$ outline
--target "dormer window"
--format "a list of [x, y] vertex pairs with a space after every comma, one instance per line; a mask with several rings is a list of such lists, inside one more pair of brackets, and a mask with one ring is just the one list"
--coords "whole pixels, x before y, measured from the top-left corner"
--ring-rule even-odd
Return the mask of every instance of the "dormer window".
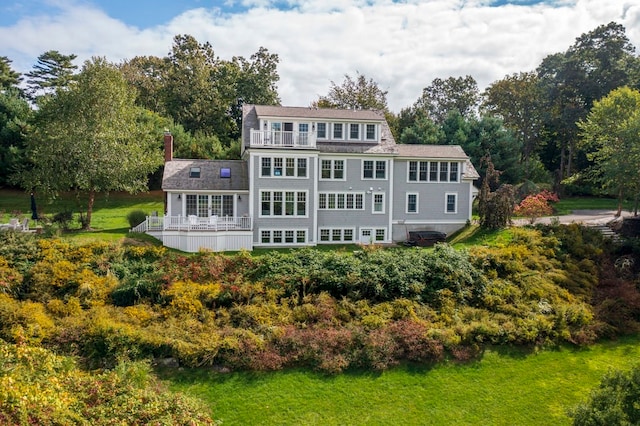
[[200, 167], [192, 167], [190, 168], [189, 177], [192, 178], [200, 178], [201, 171]]
[[333, 139], [343, 139], [343, 124], [341, 123], [334, 123], [333, 126]]
[[376, 140], [376, 125], [372, 124], [367, 124], [366, 127], [366, 139], [369, 140]]

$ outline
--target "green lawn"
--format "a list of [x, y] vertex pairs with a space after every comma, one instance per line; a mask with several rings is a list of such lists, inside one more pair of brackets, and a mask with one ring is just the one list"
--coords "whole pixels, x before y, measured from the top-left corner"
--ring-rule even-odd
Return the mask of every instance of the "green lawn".
[[[129, 229], [129, 225], [126, 218], [127, 214], [132, 210], [140, 209], [150, 214], [153, 210], [162, 214], [164, 207], [163, 195], [160, 190], [132, 195], [125, 193], [100, 194], [96, 196], [91, 226], [93, 230], [88, 232], [75, 232], [64, 235], [70, 238], [84, 240], [96, 239], [113, 241], [125, 237]], [[22, 191], [0, 190], [0, 222], [4, 223], [8, 222], [10, 217], [21, 216], [31, 218], [30, 201], [30, 194]], [[36, 197], [38, 212], [50, 217], [59, 212], [70, 211], [75, 213], [86, 212], [87, 202], [86, 197], [76, 198], [75, 194], [63, 194], [58, 198], [51, 201], [40, 197]], [[70, 225], [72, 229], [80, 226], [77, 221]], [[34, 221], [30, 220], [30, 227], [37, 225]]]
[[239, 373], [223, 374], [205, 370], [174, 370], [162, 373], [172, 388], [201, 398], [213, 408], [215, 418], [222, 420], [224, 425], [521, 425], [560, 425], [571, 424], [566, 411], [581, 401], [600, 380], [604, 373], [613, 368], [628, 368], [640, 358], [640, 335], [613, 342], [604, 342], [585, 349], [564, 348], [527, 354], [515, 349], [487, 350], [479, 361], [466, 364], [444, 363], [431, 367], [401, 367], [383, 373], [355, 372], [334, 376], [328, 376], [299, 370], [270, 373]]
[[[618, 206], [617, 200], [612, 198], [584, 197], [575, 197], [571, 198], [563, 198], [558, 202], [553, 204], [554, 210], [555, 211], [554, 215], [564, 215], [571, 214], [572, 211], [577, 210], [597, 209], [600, 210], [617, 210]], [[626, 202], [622, 204], [624, 210], [630, 210], [634, 207], [632, 202]]]

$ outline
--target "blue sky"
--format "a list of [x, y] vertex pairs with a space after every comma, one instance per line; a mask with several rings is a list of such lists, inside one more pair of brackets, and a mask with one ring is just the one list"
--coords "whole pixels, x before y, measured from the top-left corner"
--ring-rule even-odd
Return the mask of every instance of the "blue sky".
[[126, 0], [0, 0], [0, 56], [7, 56], [16, 70], [23, 73], [30, 70], [39, 55], [49, 50], [76, 54], [78, 66], [93, 56], [103, 56], [116, 63], [142, 55], [165, 56], [171, 48], [173, 37], [179, 34], [190, 34], [200, 42], [210, 42], [219, 58], [228, 59], [234, 56], [248, 57], [262, 46], [280, 57], [278, 90], [284, 104], [305, 106], [328, 92], [331, 82], [341, 83], [346, 74], [353, 76], [358, 72], [375, 81], [387, 92], [388, 105], [396, 112], [412, 104], [434, 79], [470, 75], [476, 79], [481, 89], [508, 74], [533, 70], [546, 55], [566, 50], [581, 34], [613, 21], [623, 24], [632, 43], [640, 48], [640, 2], [625, 0]]

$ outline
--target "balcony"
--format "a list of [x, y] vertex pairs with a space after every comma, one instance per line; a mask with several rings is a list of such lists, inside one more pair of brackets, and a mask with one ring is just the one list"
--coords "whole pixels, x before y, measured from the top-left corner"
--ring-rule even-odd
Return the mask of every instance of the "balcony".
[[315, 134], [310, 132], [282, 131], [275, 131], [271, 130], [263, 131], [253, 130], [252, 128], [250, 135], [250, 147], [256, 147], [279, 148], [297, 148], [316, 149], [316, 143]]

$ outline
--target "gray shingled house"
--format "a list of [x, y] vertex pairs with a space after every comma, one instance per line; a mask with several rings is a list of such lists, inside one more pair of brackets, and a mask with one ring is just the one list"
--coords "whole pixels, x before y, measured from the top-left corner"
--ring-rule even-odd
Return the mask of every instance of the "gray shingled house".
[[242, 161], [173, 159], [171, 135], [165, 135], [165, 167], [162, 187], [166, 194], [166, 211], [163, 217], [150, 217], [136, 230], [151, 233], [167, 246], [191, 252], [203, 249], [218, 251], [248, 249], [255, 247], [308, 246], [337, 243], [388, 243], [404, 241], [409, 231], [432, 230], [450, 233], [462, 227], [471, 217], [472, 202], [476, 192], [472, 182], [479, 176], [461, 147], [449, 145], [396, 145], [382, 112], [366, 110], [344, 110], [252, 105], [244, 105], [243, 110], [242, 143]]

